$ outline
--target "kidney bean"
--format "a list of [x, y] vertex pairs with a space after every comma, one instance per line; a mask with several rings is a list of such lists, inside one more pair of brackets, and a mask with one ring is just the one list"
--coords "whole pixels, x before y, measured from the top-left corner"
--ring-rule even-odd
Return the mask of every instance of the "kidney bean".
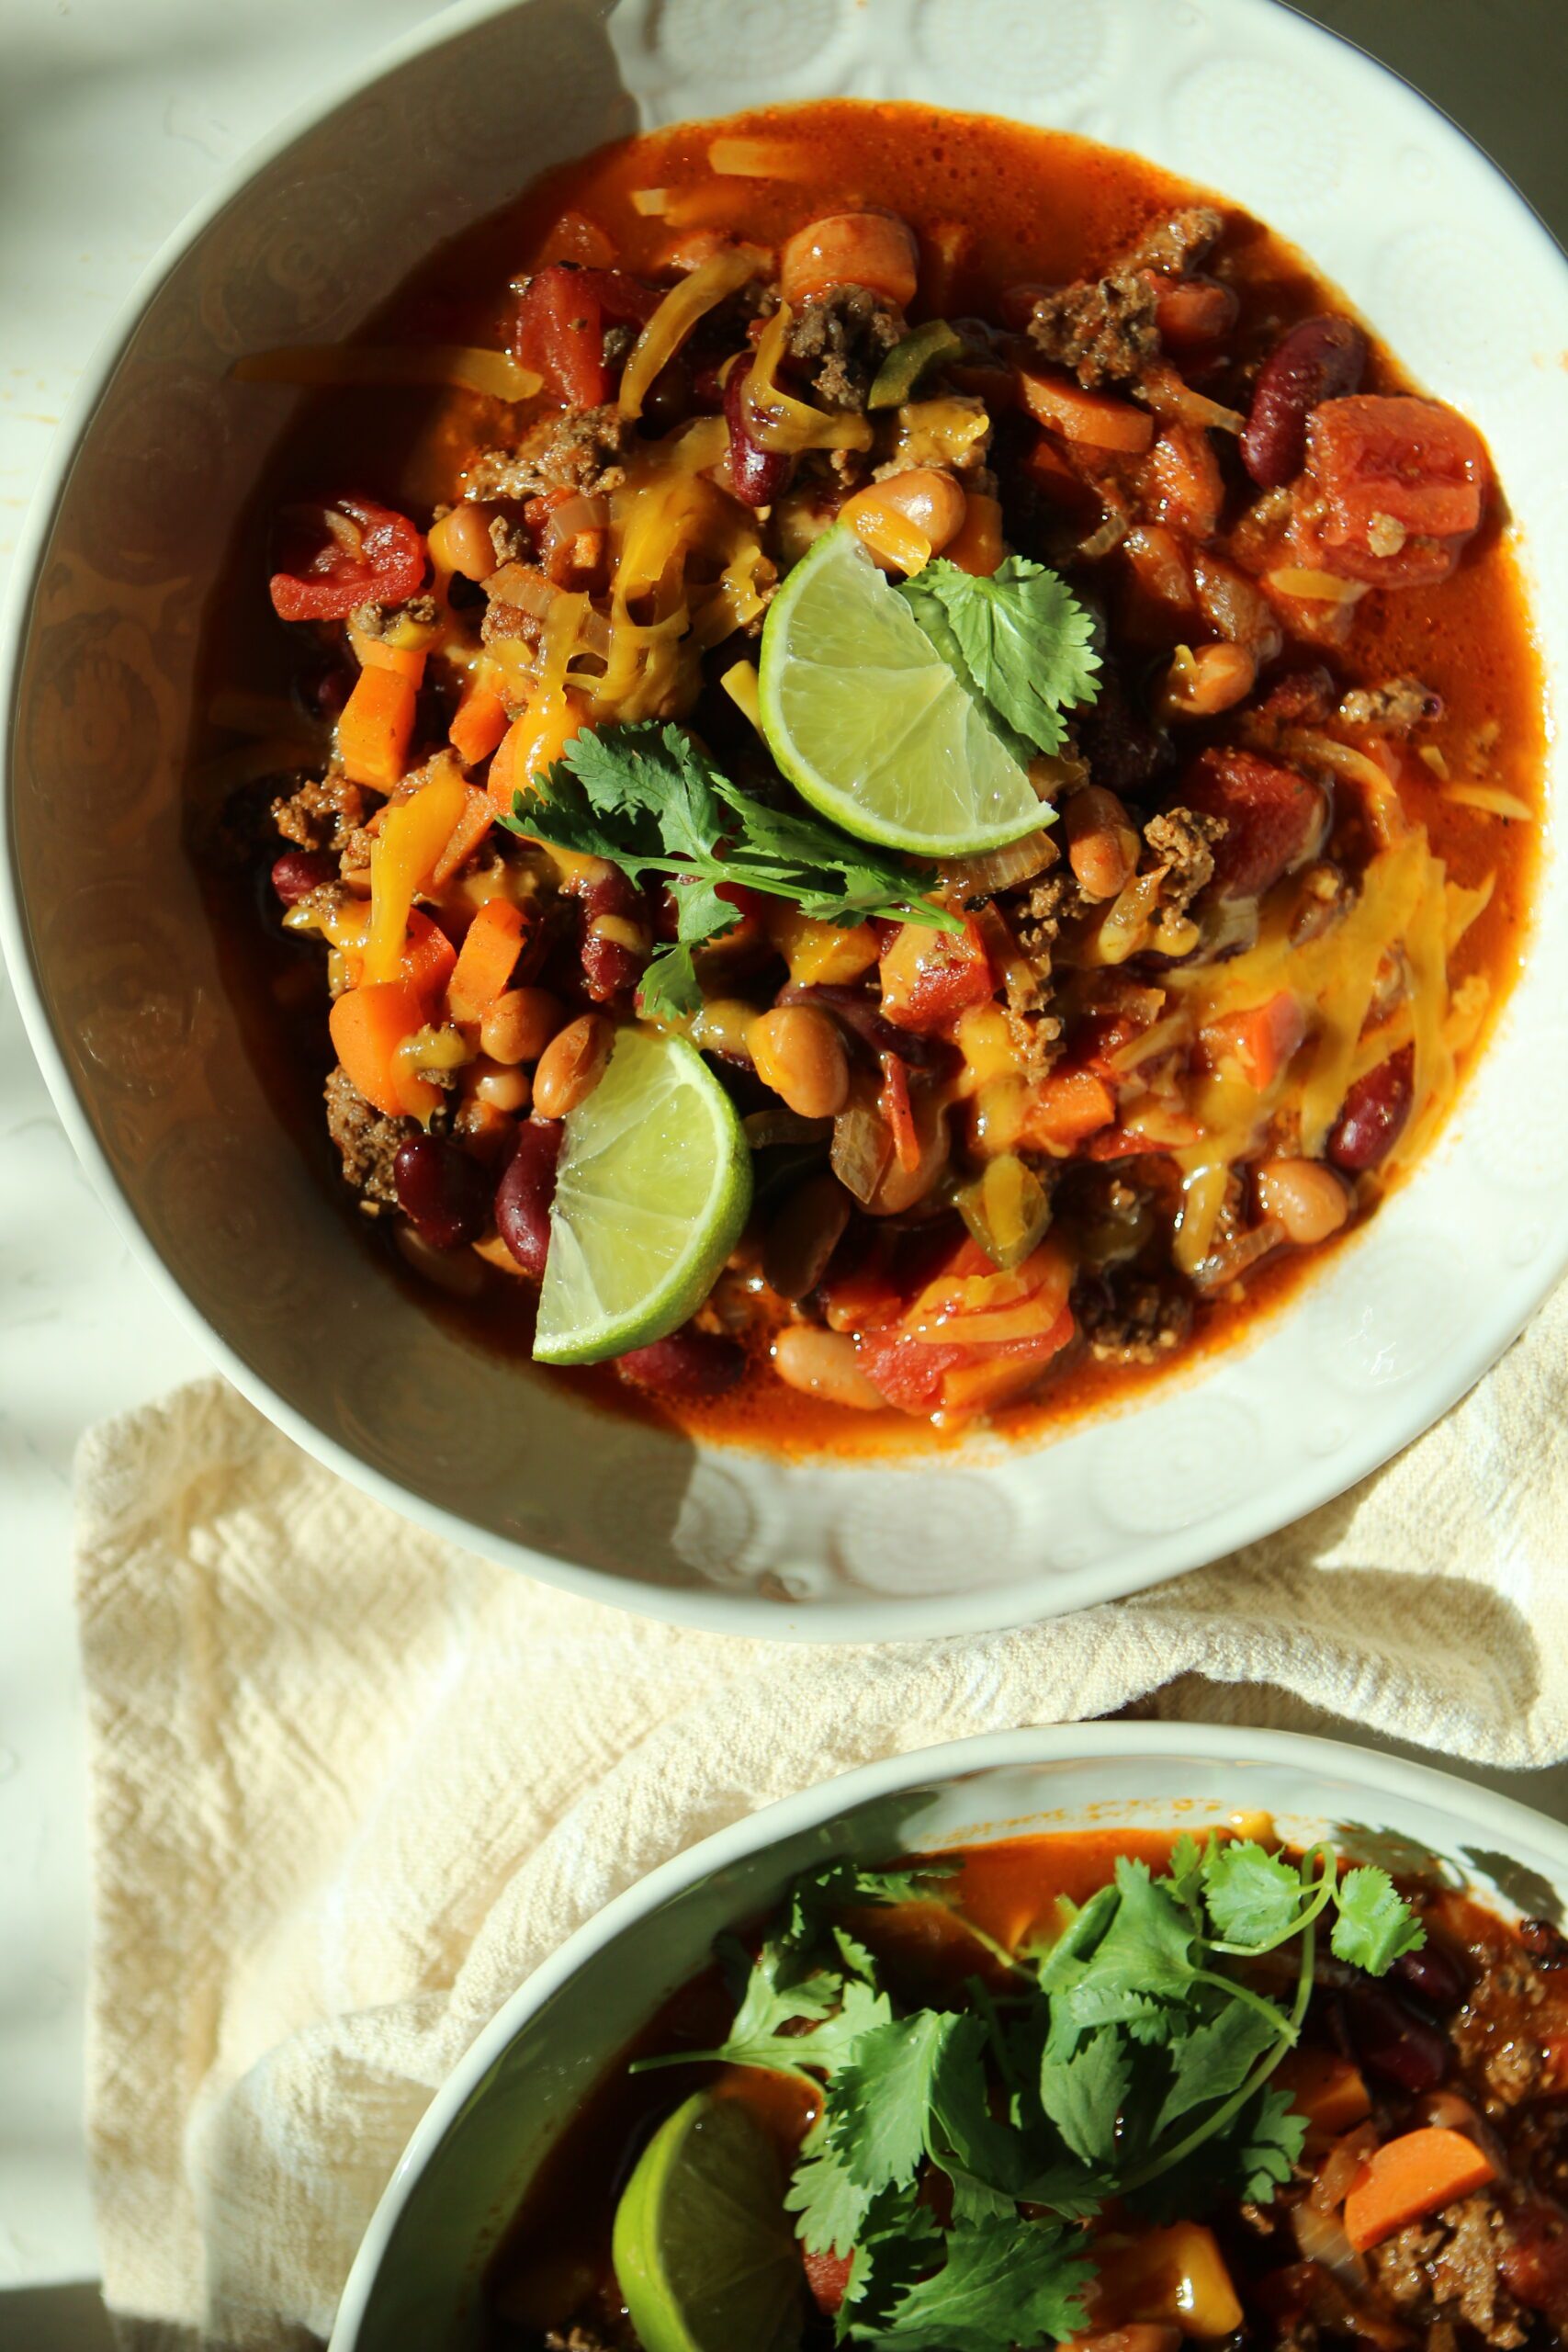
[[1369, 1980], [1353, 1985], [1344, 1996], [1346, 2016], [1355, 2052], [1364, 2067], [1414, 2094], [1435, 2088], [1448, 2071], [1450, 2054], [1447, 2041], [1438, 2027], [1415, 2013], [1382, 1985]]
[[1562, 2208], [1541, 2197], [1530, 2197], [1514, 2210], [1499, 2251], [1499, 2267], [1510, 2292], [1529, 2309], [1544, 2313], [1559, 2330], [1568, 2326], [1568, 2216]]
[[1407, 1045], [1351, 1085], [1327, 1142], [1328, 1158], [1342, 1170], [1356, 1173], [1378, 1165], [1390, 1152], [1407, 1123], [1413, 1104], [1413, 1047]]
[[408, 1138], [395, 1155], [393, 1172], [399, 1204], [426, 1242], [436, 1250], [452, 1250], [479, 1238], [489, 1221], [491, 1204], [491, 1182], [478, 1160], [457, 1147], [422, 1133]]
[[586, 884], [581, 890], [583, 927], [580, 954], [584, 987], [592, 1002], [609, 1003], [633, 988], [645, 967], [651, 947], [650, 907], [641, 891], [618, 869]]
[[1521, 1922], [1518, 1931], [1519, 1940], [1529, 1953], [1543, 1967], [1551, 1969], [1568, 1967], [1568, 1939], [1558, 1927], [1544, 1918], [1532, 1918]]
[[617, 1370], [625, 1379], [656, 1396], [685, 1399], [705, 1398], [724, 1393], [738, 1382], [745, 1368], [744, 1350], [733, 1340], [685, 1327], [668, 1337], [615, 1359]]
[[1437, 2012], [1448, 2012], [1459, 2007], [1469, 1986], [1461, 1964], [1450, 1951], [1429, 1939], [1424, 1948], [1400, 1955], [1393, 1964], [1390, 1975]]
[[557, 1167], [562, 1138], [561, 1122], [531, 1118], [519, 1127], [513, 1151], [494, 1195], [494, 1218], [501, 1238], [524, 1272], [537, 1280], [543, 1277], [548, 1250], [550, 1209], [556, 1184]]
[[754, 508], [773, 504], [785, 485], [791, 463], [788, 452], [765, 449], [747, 431], [743, 403], [743, 387], [749, 368], [744, 359], [731, 368], [724, 388], [724, 414], [728, 427], [730, 472], [735, 494], [743, 503]]
[[1304, 458], [1307, 417], [1319, 403], [1354, 391], [1360, 381], [1367, 356], [1366, 336], [1348, 319], [1326, 314], [1303, 321], [1283, 336], [1258, 375], [1240, 447], [1247, 470], [1261, 488], [1276, 488], [1289, 482], [1301, 470]]
[[326, 851], [294, 850], [281, 854], [272, 865], [270, 878], [274, 891], [285, 905], [295, 905], [313, 890], [338, 878], [339, 866], [337, 858]]

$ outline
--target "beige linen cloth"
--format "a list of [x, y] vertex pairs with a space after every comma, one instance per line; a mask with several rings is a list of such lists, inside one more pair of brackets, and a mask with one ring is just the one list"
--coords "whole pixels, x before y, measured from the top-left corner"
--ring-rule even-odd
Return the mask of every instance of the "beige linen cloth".
[[97, 1921], [90, 2064], [91, 2124], [107, 2300], [117, 2312], [182, 2324], [224, 2345], [275, 2347], [327, 2329], [359, 2236], [399, 2153], [432, 2093], [500, 2003], [568, 1933], [655, 1863], [761, 1804], [870, 1759], [961, 1736], [1119, 1709], [1278, 1719], [1303, 1705], [1472, 1758], [1528, 1766], [1567, 1752], [1568, 1289], [1450, 1418], [1382, 1473], [1282, 1535], [1136, 1600], [1015, 1633], [861, 1649], [773, 1645], [681, 1632], [562, 1595], [448, 1547], [335, 1481], [215, 1379], [90, 1432], [80, 1453], [80, 1601], [90, 1711]]

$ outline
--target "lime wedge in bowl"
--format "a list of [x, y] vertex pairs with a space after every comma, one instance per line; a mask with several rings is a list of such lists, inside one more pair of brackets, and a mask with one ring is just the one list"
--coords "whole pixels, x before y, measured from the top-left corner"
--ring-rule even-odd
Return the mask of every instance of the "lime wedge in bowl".
[[613, 2256], [616, 2278], [644, 2352], [791, 2352], [800, 2342], [803, 2271], [784, 2209], [782, 2169], [773, 2143], [739, 2101], [703, 2091], [691, 2098], [660, 2128], [635, 2167], [614, 2218]]
[[759, 663], [761, 716], [768, 744], [781, 771], [813, 807], [858, 838], [930, 858], [974, 855], [1000, 847], [1038, 827], [1044, 812], [1028, 775], [850, 528], [840, 524], [824, 535], [788, 576], [769, 607]]
[[677, 1328], [700, 1306], [743, 1229], [751, 1199], [751, 1158], [731, 1100], [694, 1047], [682, 1039], [624, 1029], [618, 1032], [607, 1068], [594, 1091], [566, 1118], [533, 1351], [538, 1361], [559, 1364], [591, 1363], [650, 1343]]

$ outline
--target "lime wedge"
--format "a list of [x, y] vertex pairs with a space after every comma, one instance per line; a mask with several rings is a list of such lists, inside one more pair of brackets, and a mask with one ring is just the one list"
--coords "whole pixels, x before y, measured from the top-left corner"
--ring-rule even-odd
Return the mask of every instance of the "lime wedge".
[[660, 1339], [683, 1322], [701, 1303], [739, 1238], [751, 1204], [750, 1152], [734, 1106], [696, 1051], [683, 1040], [624, 1029], [617, 1034], [608, 1066], [594, 1091], [566, 1120], [534, 1347], [536, 1360], [558, 1364], [597, 1362]]
[[619, 2287], [644, 2352], [788, 2352], [800, 2341], [802, 2267], [784, 2211], [782, 2169], [771, 2141], [739, 2101], [704, 2091], [691, 2098], [662, 2125], [639, 2159], [616, 2210], [612, 2254]]
[[976, 854], [1007, 844], [1042, 823], [1043, 807], [1026, 774], [850, 528], [840, 524], [825, 534], [787, 578], [769, 607], [761, 642], [759, 696], [764, 734], [781, 771], [816, 808], [860, 839], [932, 858]]

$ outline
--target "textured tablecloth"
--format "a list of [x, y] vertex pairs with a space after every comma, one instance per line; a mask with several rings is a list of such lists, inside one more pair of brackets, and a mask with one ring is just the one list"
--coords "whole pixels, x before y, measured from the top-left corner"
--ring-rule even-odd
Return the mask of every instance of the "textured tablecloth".
[[446, 1545], [336, 1481], [214, 1379], [91, 1431], [79, 1456], [79, 1600], [90, 1706], [96, 1921], [90, 2059], [91, 2132], [109, 2304], [271, 2352], [299, 2327], [325, 2334], [358, 2238], [403, 2143], [432, 2093], [502, 1999], [570, 1930], [658, 1861], [768, 1801], [879, 1757], [968, 1734], [1112, 1712], [1215, 1712], [1216, 1686], [1232, 1686], [1254, 1723], [1310, 1702], [1359, 1725], [1497, 1765], [1544, 1763], [1568, 1753], [1567, 1291], [1451, 1416], [1372, 1479], [1280, 1536], [1141, 1598], [1016, 1632], [874, 1647], [782, 1646], [693, 1634], [572, 1599]]

